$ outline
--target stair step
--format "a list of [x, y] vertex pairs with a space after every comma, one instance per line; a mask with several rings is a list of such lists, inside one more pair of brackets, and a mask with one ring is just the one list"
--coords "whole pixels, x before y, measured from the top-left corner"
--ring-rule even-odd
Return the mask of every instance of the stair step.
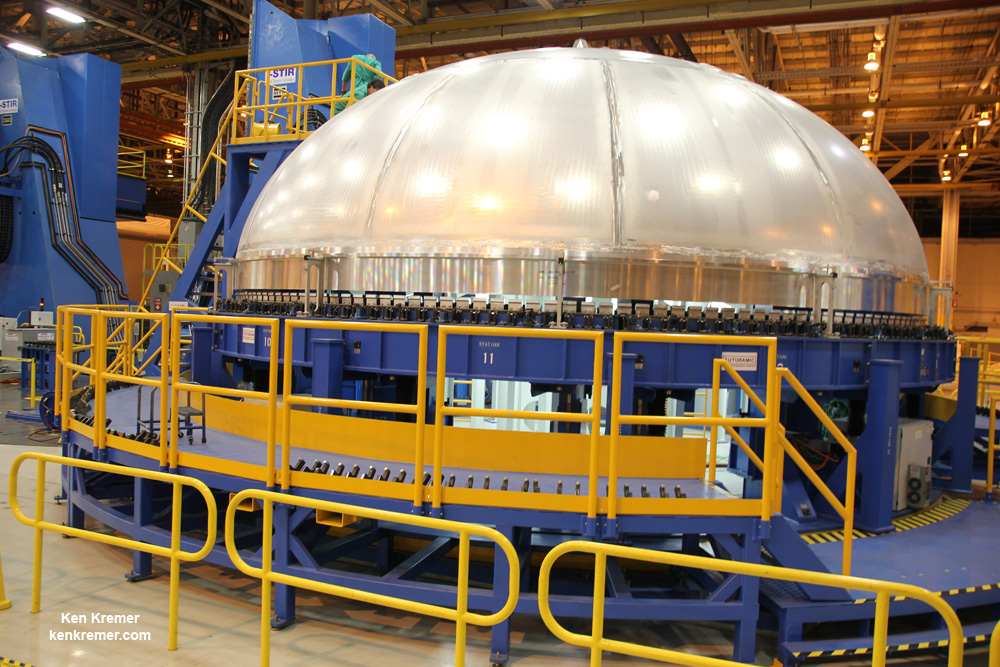
[[[870, 655], [874, 644], [871, 637], [858, 637], [835, 640], [831, 639], [809, 641], [789, 642], [785, 644], [786, 650], [800, 660], [806, 661], [857, 655]], [[900, 653], [910, 651], [924, 650], [947, 646], [949, 642], [947, 628], [937, 630], [889, 635], [887, 642], [888, 653]], [[963, 625], [965, 645], [989, 641], [996, 622]]]

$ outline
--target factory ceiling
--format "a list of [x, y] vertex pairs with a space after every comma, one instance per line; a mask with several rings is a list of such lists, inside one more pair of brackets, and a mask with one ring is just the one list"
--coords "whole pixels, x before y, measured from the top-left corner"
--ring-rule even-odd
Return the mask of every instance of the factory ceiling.
[[[997, 141], [1000, 94], [996, 77], [1000, 59], [1000, 4], [970, 0], [781, 0], [692, 2], [683, 0], [339, 0], [272, 0], [280, 8], [296, 17], [317, 18], [372, 12], [397, 29], [397, 78], [464, 59], [507, 50], [569, 45], [582, 36], [593, 46], [645, 51], [704, 63], [734, 72], [785, 95], [822, 116], [868, 154], [902, 196], [923, 236], [939, 234], [943, 189], [961, 190], [961, 235], [1000, 237], [1000, 146]], [[161, 163], [166, 149], [183, 143], [187, 87], [193, 68], [214, 68], [220, 73], [245, 59], [250, 1], [246, 0], [6, 0], [0, 3], [0, 43], [19, 40], [51, 54], [94, 53], [123, 64], [122, 134], [125, 144], [147, 148], [154, 159], [151, 182], [167, 200], [179, 198]], [[53, 7], [71, 11], [85, 20], [74, 24], [48, 12]]]

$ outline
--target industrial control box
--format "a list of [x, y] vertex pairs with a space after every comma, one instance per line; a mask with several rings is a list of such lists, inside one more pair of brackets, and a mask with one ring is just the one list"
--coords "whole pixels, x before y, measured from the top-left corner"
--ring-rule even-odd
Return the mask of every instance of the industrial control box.
[[899, 419], [895, 467], [894, 502], [893, 506], [894, 512], [914, 506], [908, 503], [908, 491], [910, 490], [911, 468], [926, 470], [926, 475], [920, 474], [920, 481], [925, 479], [926, 495], [929, 503], [930, 487], [930, 463], [932, 452], [932, 443], [933, 423], [929, 420]]

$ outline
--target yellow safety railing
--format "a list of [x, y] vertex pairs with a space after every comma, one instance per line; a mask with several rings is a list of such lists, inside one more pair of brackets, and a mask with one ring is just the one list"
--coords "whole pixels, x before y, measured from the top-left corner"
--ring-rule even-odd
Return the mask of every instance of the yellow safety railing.
[[118, 164], [117, 168], [118, 174], [144, 179], [146, 178], [146, 154], [144, 150], [119, 145], [118, 150]]
[[[227, 115], [220, 124], [220, 130], [213, 144], [201, 165], [194, 183], [177, 219], [172, 225], [170, 235], [164, 245], [169, 247], [176, 244], [177, 235], [184, 217], [190, 214], [202, 222], [207, 222], [207, 217], [191, 206], [203, 177], [214, 160], [218, 161], [222, 166], [226, 166], [226, 161], [221, 155], [225, 143], [224, 139], [229, 135], [230, 122], [235, 116], [235, 111], [231, 108]], [[151, 289], [157, 274], [161, 268], [162, 262], [157, 262], [154, 269], [137, 302], [139, 310], [146, 312], [145, 304], [149, 298]], [[241, 91], [237, 89], [237, 100]]]
[[[844, 522], [844, 537], [842, 545], [842, 575], [849, 575], [851, 566], [854, 514], [854, 503], [857, 460], [857, 450], [788, 368], [778, 368], [776, 373], [777, 383], [787, 382], [806, 405], [817, 417], [847, 454], [847, 467], [845, 497], [843, 503], [838, 499], [787, 438], [785, 427], [779, 422], [777, 426], [777, 439], [784, 451], [830, 504]], [[718, 395], [721, 371], [725, 370], [760, 411], [765, 413], [766, 405], [726, 359], [715, 359], [713, 371], [713, 418], [718, 416]], [[771, 513], [780, 511], [783, 475], [783, 459], [778, 457], [773, 478], [771, 494], [773, 501]], [[723, 426], [732, 440], [760, 470], [764, 470], [764, 464], [735, 429], [729, 426]], [[713, 426], [712, 438], [713, 445], [710, 476], [714, 477], [714, 448], [715, 434]], [[765, 490], [769, 480], [765, 476]]]
[[[34, 551], [32, 587], [32, 613], [38, 613], [40, 609], [42, 554], [42, 535], [45, 530], [67, 536], [87, 539], [113, 546], [140, 551], [170, 559], [170, 573], [168, 650], [177, 650], [177, 640], [180, 563], [198, 561], [209, 553], [216, 541], [217, 509], [213, 494], [203, 482], [191, 477], [33, 452], [19, 454], [11, 466], [8, 501], [18, 521], [34, 529]], [[169, 548], [130, 539], [67, 526], [44, 520], [46, 463], [168, 483], [173, 485], [170, 542]], [[186, 486], [196, 489], [205, 500], [207, 509], [207, 526], [204, 546], [196, 552], [181, 550], [182, 489]], [[38, 462], [35, 495], [35, 516], [29, 519], [22, 510], [18, 498], [18, 475], [22, 462], [32, 460]]]
[[[777, 342], [775, 338], [735, 339], [731, 336], [675, 334], [632, 332], [616, 332], [614, 336], [612, 384], [608, 417], [610, 440], [608, 519], [617, 518], [619, 501], [617, 489], [621, 425], [704, 425], [710, 427], [710, 446], [708, 474], [710, 481], [714, 479], [716, 451], [716, 426], [765, 428], [764, 459], [753, 458], [759, 465], [764, 478], [762, 499], [733, 500], [733, 504], [745, 508], [743, 515], [759, 515], [763, 521], [769, 520], [774, 511], [774, 478], [777, 468], [775, 445], [778, 417], [776, 358]], [[762, 409], [763, 417], [722, 417], [718, 415], [719, 387], [717, 376], [713, 378], [712, 403], [712, 417], [687, 416], [626, 415], [621, 412], [622, 355], [626, 342], [671, 343], [756, 347], [765, 349], [768, 357], [764, 368], [767, 397]], [[728, 514], [741, 515], [737, 506]], [[664, 499], [630, 499], [634, 501], [655, 501]]]
[[[233, 144], [304, 139], [314, 131], [309, 128], [308, 110], [323, 107], [332, 116], [334, 105], [342, 102], [348, 106], [361, 99], [354, 96], [354, 89], [358, 68], [369, 70], [387, 84], [397, 82], [394, 78], [355, 58], [346, 58], [290, 65], [279, 68], [284, 75], [294, 71], [294, 90], [289, 89], [288, 84], [274, 82], [276, 68], [260, 68], [243, 70], [237, 73], [235, 83], [237, 105], [232, 120], [230, 137]], [[316, 72], [321, 68], [332, 69], [329, 95], [316, 97], [303, 95], [303, 80], [307, 69]], [[338, 87], [341, 79], [337, 75], [338, 65], [348, 65], [350, 69], [350, 89], [347, 94], [339, 94]], [[245, 119], [244, 131], [240, 131], [241, 119]]]
[[987, 453], [987, 465], [986, 488], [987, 499], [993, 501], [993, 491], [995, 487], [994, 476], [995, 458], [997, 451], [1000, 451], [1000, 446], [996, 442], [996, 412], [1000, 404], [1000, 392], [988, 392], [989, 423]]
[[[234, 565], [243, 573], [261, 580], [261, 666], [270, 665], [270, 647], [271, 584], [283, 584], [371, 604], [386, 606], [407, 612], [423, 614], [456, 622], [455, 666], [464, 666], [467, 625], [488, 626], [496, 625], [509, 617], [516, 606], [520, 584], [520, 566], [517, 554], [509, 540], [495, 529], [483, 526], [415, 515], [411, 515], [248, 488], [232, 497], [227, 510], [224, 533], [227, 551]], [[284, 504], [381, 521], [420, 527], [459, 535], [457, 602], [455, 609], [345, 587], [278, 572], [272, 569], [272, 532], [274, 503]], [[468, 611], [468, 600], [470, 557], [470, 544], [472, 535], [495, 542], [506, 555], [509, 571], [507, 599], [503, 607], [491, 615]], [[263, 507], [261, 567], [251, 567], [240, 555], [235, 545], [235, 514], [241, 503], [258, 500]]]
[[[443, 484], [442, 477], [444, 429], [444, 416], [497, 417], [518, 419], [590, 423], [589, 476], [587, 502], [588, 518], [595, 518], [598, 510], [598, 447], [601, 419], [601, 394], [603, 381], [604, 333], [600, 331], [591, 332], [563, 330], [482, 328], [474, 326], [440, 326], [438, 330], [438, 349], [436, 379], [435, 423], [433, 457], [432, 506], [437, 508], [441, 507]], [[448, 337], [454, 335], [525, 338], [543, 338], [592, 341], [594, 346], [592, 385], [592, 409], [590, 413], [553, 412], [542, 412], [488, 408], [473, 408], [468, 406], [444, 405], [447, 350]]]
[[958, 336], [959, 346], [959, 353], [956, 359], [956, 380], [958, 375], [958, 362], [961, 356], [976, 357], [981, 358], [977, 389], [977, 406], [986, 407], [988, 399], [987, 393], [991, 385], [1000, 384], [1000, 365], [994, 362], [994, 357], [1000, 353], [1000, 339], [984, 337]]
[[10, 599], [6, 597], [3, 574], [2, 569], [2, 560], [0, 560], [0, 610], [8, 609], [13, 605]]
[[1000, 621], [994, 628], [991, 638], [990, 646], [988, 667], [1000, 667]]
[[[591, 650], [591, 666], [600, 666], [603, 650], [642, 658], [698, 667], [748, 666], [749, 663], [695, 655], [678, 651], [604, 638], [604, 617], [607, 558], [611, 557], [734, 574], [875, 593], [876, 604], [872, 658], [874, 667], [884, 667], [886, 658], [890, 596], [896, 595], [921, 600], [941, 614], [949, 629], [948, 667], [958, 667], [962, 664], [963, 638], [962, 626], [955, 611], [937, 594], [912, 585], [765, 565], [586, 541], [569, 541], [555, 547], [544, 558], [539, 572], [538, 599], [540, 614], [546, 626], [559, 640]], [[553, 616], [549, 599], [551, 569], [560, 557], [571, 552], [589, 553], [595, 556], [593, 612], [592, 630], [590, 636], [568, 631]]]
[[[366, 410], [410, 414], [415, 416], [414, 469], [414, 506], [420, 507], [425, 497], [422, 482], [424, 461], [424, 439], [426, 412], [427, 358], [428, 325], [395, 324], [390, 325], [354, 322], [334, 322], [311, 320], [296, 320], [289, 318], [285, 320], [284, 339], [283, 394], [282, 398], [283, 420], [280, 479], [282, 490], [288, 490], [290, 481], [291, 415], [293, 405]], [[358, 400], [312, 397], [292, 394], [293, 350], [292, 342], [297, 329], [348, 331], [388, 331], [412, 334], [418, 336], [417, 381], [417, 402], [413, 404], [388, 403]], [[273, 465], [273, 460], [269, 458], [269, 465]], [[269, 471], [269, 478], [275, 474]]]
[[41, 399], [36, 396], [36, 360], [34, 359], [15, 357], [4, 357], [0, 356], [0, 361], [6, 361], [30, 364], [30, 395], [28, 400], [32, 408]]
[[[237, 398], [267, 400], [266, 455], [266, 473], [264, 481], [269, 488], [276, 485], [275, 465], [276, 419], [278, 389], [280, 318], [207, 315], [187, 309], [175, 309], [171, 323], [169, 352], [171, 383], [169, 443], [170, 468], [176, 468], [178, 459], [179, 395], [182, 390], [192, 393], [207, 394]], [[268, 350], [268, 388], [266, 392], [202, 385], [182, 381], [180, 369], [181, 351], [181, 330], [184, 322], [197, 323], [234, 324], [240, 332], [248, 328], [256, 332], [255, 326], [269, 327], [265, 344]]]
[[[189, 258], [193, 244], [157, 244], [149, 243], [143, 247], [143, 294], [150, 292], [152, 280], [160, 271], [173, 271], [178, 273], [182, 272]], [[146, 306], [145, 302], [140, 302], [140, 305]]]

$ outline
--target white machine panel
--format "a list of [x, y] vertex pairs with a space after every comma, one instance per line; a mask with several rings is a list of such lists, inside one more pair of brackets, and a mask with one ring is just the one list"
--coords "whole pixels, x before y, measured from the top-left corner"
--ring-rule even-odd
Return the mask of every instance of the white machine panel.
[[907, 491], [911, 464], [925, 468], [929, 467], [932, 453], [932, 443], [933, 423], [929, 420], [907, 419], [899, 419], [898, 438], [896, 456], [894, 494], [894, 511], [902, 510], [907, 508]]

